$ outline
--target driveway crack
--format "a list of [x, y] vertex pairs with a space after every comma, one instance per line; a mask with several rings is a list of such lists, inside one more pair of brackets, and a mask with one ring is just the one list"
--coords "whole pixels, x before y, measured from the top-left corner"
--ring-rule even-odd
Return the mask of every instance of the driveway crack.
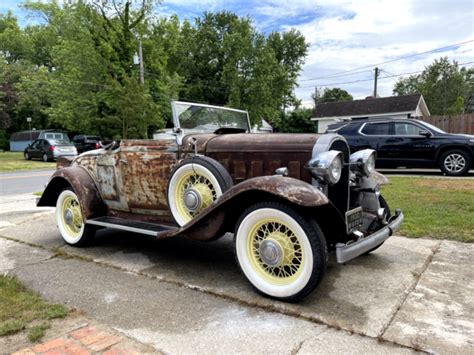
[[414, 290], [417, 286], [422, 276], [427, 269], [431, 263], [435, 255], [439, 252], [442, 242], [443, 241], [439, 241], [432, 249], [432, 253], [428, 256], [421, 268], [416, 274], [412, 282], [409, 286], [404, 292], [398, 303], [396, 305], [392, 315], [387, 323], [383, 327], [376, 338], [385, 342], [384, 336], [387, 330], [393, 322], [396, 316], [405, 303], [409, 296]]

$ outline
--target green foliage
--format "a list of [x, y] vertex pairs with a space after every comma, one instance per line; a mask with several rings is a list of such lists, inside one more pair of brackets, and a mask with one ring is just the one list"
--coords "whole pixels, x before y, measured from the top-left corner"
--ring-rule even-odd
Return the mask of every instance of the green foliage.
[[312, 94], [312, 97], [316, 105], [320, 103], [335, 102], [351, 101], [353, 100], [353, 96], [351, 95], [345, 90], [338, 88], [325, 88], [322, 95], [318, 94], [320, 93]]
[[7, 134], [5, 130], [0, 130], [0, 150], [9, 150], [9, 139]]
[[13, 320], [8, 320], [0, 323], [0, 336], [10, 335], [13, 334], [17, 333], [21, 331], [25, 328], [25, 324], [22, 320], [12, 319]]
[[50, 328], [50, 324], [46, 323], [41, 324], [37, 325], [31, 327], [28, 332], [28, 339], [32, 342], [36, 342], [40, 340], [44, 335], [46, 330]]
[[[26, 328], [29, 332], [28, 336], [32, 342], [38, 340], [43, 336], [44, 332], [49, 326], [49, 319], [58, 318], [64, 318], [67, 314], [67, 310], [61, 305], [48, 304], [37, 295], [26, 289], [19, 281], [14, 278], [6, 276], [0, 276], [0, 336], [3, 336], [17, 333]], [[34, 325], [41, 320], [42, 323]]]
[[[32, 126], [36, 128], [61, 128], [73, 133], [99, 134], [105, 137], [145, 138], [171, 120], [170, 100], [178, 98], [221, 105], [226, 105], [249, 110], [252, 122], [259, 122], [263, 117], [276, 125], [287, 107], [298, 105], [293, 92], [298, 74], [306, 56], [308, 45], [301, 34], [294, 30], [283, 33], [274, 32], [266, 36], [256, 30], [249, 18], [242, 18], [231, 12], [205, 13], [192, 23], [186, 20], [181, 22], [176, 16], [161, 18], [153, 14], [153, 6], [160, 1], [150, 0], [108, 0], [49, 2], [27, 0], [22, 6], [45, 20], [44, 24], [20, 28], [16, 19], [10, 12], [0, 17], [0, 127], [9, 133], [27, 128], [26, 117], [32, 117]], [[140, 84], [138, 66], [133, 64], [133, 57], [138, 48], [138, 41], [142, 41], [145, 77], [144, 85]]]
[[277, 129], [279, 132], [290, 133], [315, 133], [317, 132], [315, 124], [310, 120], [311, 116], [313, 110], [306, 108], [298, 108], [284, 115]]
[[457, 61], [449, 62], [447, 57], [442, 57], [431, 64], [420, 74], [411, 76], [407, 78], [398, 80], [392, 92], [397, 95], [403, 95], [421, 93], [423, 96], [431, 114], [435, 115], [452, 114], [458, 114], [466, 112], [471, 112], [473, 107], [468, 104], [474, 99], [474, 69], [459, 68]]
[[435, 239], [446, 239], [464, 242], [474, 243], [474, 236], [472, 232], [474, 228], [474, 219], [465, 217], [474, 215], [474, 181], [467, 179], [448, 180], [435, 178], [399, 177], [390, 177], [391, 184], [382, 187], [382, 193], [389, 205], [402, 210], [406, 218], [402, 225], [400, 234], [409, 237], [429, 237]]

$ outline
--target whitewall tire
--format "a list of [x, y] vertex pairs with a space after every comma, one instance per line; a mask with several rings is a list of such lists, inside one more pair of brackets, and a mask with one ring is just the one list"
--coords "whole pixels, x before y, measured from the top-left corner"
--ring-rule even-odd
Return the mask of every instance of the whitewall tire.
[[93, 239], [95, 232], [94, 228], [85, 224], [78, 196], [70, 189], [65, 189], [59, 194], [56, 204], [56, 210], [55, 215], [58, 228], [62, 237], [66, 243], [75, 246], [82, 246], [88, 244]]
[[252, 285], [260, 292], [270, 297], [289, 302], [300, 300], [309, 294], [317, 285], [325, 272], [327, 260], [327, 252], [325, 240], [321, 230], [315, 221], [300, 214], [295, 210], [287, 205], [275, 202], [262, 202], [251, 207], [244, 212], [239, 221], [234, 235], [236, 257], [242, 271]]
[[232, 186], [232, 180], [228, 172], [215, 160], [205, 157], [196, 157], [185, 160], [173, 170], [168, 184], [167, 195], [170, 211], [174, 219], [179, 226], [183, 226], [191, 220], [216, 200], [227, 190]]

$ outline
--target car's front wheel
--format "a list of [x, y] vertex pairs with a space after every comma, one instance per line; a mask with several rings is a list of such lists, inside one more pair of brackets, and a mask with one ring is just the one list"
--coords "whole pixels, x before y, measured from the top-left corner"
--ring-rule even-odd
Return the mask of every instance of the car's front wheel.
[[281, 203], [271, 202], [263, 202], [256, 204], [245, 211], [238, 222], [234, 236], [236, 257], [242, 271], [249, 281], [259, 292], [276, 299], [289, 302], [295, 302], [307, 296], [317, 285], [321, 279], [326, 269], [327, 259], [327, 251], [325, 239], [319, 226], [313, 219], [302, 215], [296, 210], [291, 207]]
[[77, 196], [73, 190], [68, 188], [62, 191], [57, 199], [56, 208], [56, 221], [61, 235], [65, 242], [74, 246], [84, 246], [91, 242], [94, 237], [95, 233], [94, 227], [85, 224], [78, 196]]
[[470, 168], [472, 163], [470, 156], [466, 152], [462, 150], [449, 150], [441, 155], [439, 163], [441, 169], [446, 175], [453, 176], [461, 176], [467, 174]]
[[28, 152], [25, 152], [24, 155], [24, 159], [27, 160], [31, 160], [31, 157], [30, 157]]

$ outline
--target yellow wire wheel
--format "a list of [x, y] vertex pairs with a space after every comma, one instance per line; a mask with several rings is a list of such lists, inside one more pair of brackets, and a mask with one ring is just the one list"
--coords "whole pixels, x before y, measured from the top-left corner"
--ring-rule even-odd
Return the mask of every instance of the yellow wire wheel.
[[217, 199], [229, 188], [232, 186], [232, 180], [228, 172], [215, 160], [205, 157], [195, 157], [185, 160], [173, 170], [168, 186], [168, 203], [173, 217], [179, 226], [183, 226], [212, 204]]
[[69, 244], [77, 246], [85, 245], [93, 236], [95, 232], [91, 227], [85, 225], [83, 216], [78, 196], [70, 189], [65, 189], [59, 194], [56, 204], [56, 221], [62, 238]]
[[246, 277], [257, 290], [267, 295], [275, 298], [289, 301], [301, 299], [316, 287], [326, 267], [327, 254], [325, 241], [321, 231], [315, 222], [300, 215], [289, 206], [274, 202], [263, 202], [251, 207], [240, 218], [235, 234], [235, 246], [237, 259], [242, 270]]

